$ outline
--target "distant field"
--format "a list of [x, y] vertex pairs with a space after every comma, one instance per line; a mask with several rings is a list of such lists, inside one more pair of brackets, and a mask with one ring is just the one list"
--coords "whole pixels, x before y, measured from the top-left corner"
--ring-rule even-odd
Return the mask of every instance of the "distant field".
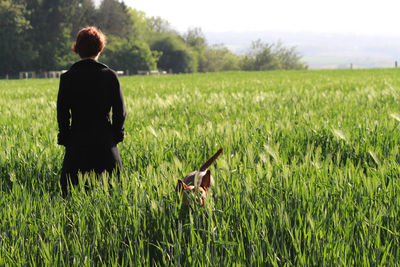
[[[56, 144], [56, 99], [59, 80], [0, 80], [0, 265], [20, 266], [35, 263], [66, 266], [129, 264], [173, 265], [182, 266], [195, 265], [230, 266], [237, 264], [248, 266], [256, 265], [371, 266], [399, 264], [400, 255], [400, 126], [400, 69], [367, 70], [242, 72], [144, 77], [122, 77], [121, 81], [128, 113], [126, 124], [126, 139], [119, 147], [126, 174], [121, 180], [112, 179], [112, 190], [106, 184], [96, 183], [89, 192], [77, 187], [66, 200], [60, 196], [58, 182], [64, 150]], [[224, 147], [224, 153], [210, 169], [214, 177], [213, 195], [204, 209], [194, 206], [186, 214], [181, 211], [181, 200], [174, 191], [177, 179], [196, 169], [220, 147]]]
[[310, 69], [347, 69], [354, 68], [352, 69], [373, 68], [390, 68], [395, 67], [395, 61], [390, 58], [380, 57], [382, 58], [376, 57], [349, 57], [351, 56], [345, 57], [335, 56], [308, 56], [302, 57], [302, 61], [306, 62]]

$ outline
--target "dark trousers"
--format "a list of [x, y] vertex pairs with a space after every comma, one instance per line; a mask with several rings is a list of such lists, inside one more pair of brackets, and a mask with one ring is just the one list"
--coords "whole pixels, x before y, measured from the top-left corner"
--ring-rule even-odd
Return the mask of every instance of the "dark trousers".
[[67, 193], [69, 184], [78, 185], [78, 173], [87, 174], [94, 172], [97, 177], [100, 177], [105, 172], [110, 175], [115, 174], [119, 176], [121, 171], [123, 171], [122, 163], [119, 155], [117, 146], [110, 147], [94, 146], [76, 146], [72, 145], [66, 147], [65, 155], [61, 172], [61, 176], [60, 183], [63, 194]]

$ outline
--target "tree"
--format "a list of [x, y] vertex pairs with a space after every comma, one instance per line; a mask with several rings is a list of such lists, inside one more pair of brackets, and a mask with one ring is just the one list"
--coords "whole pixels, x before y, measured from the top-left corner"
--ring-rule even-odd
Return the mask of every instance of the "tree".
[[195, 58], [182, 39], [178, 36], [173, 35], [169, 34], [170, 35], [164, 35], [155, 40], [151, 45], [151, 49], [157, 51], [161, 54], [157, 65], [159, 69], [170, 71], [171, 70], [175, 73], [182, 73], [195, 72], [197, 67], [196, 60]]
[[130, 73], [135, 73], [139, 70], [156, 70], [156, 59], [149, 47], [148, 44], [142, 41], [132, 41], [124, 39], [122, 40], [112, 36], [109, 43], [106, 47], [103, 54], [103, 61], [107, 64], [112, 68], [116, 69], [129, 70]]
[[68, 16], [69, 23], [72, 25], [71, 35], [71, 39], [74, 40], [77, 34], [80, 29], [89, 25], [97, 25], [97, 11], [95, 6], [93, 0], [70, 0]]
[[282, 69], [287, 69], [285, 70], [294, 69], [307, 69], [307, 65], [305, 63], [301, 62], [301, 57], [296, 50], [296, 48], [294, 47], [287, 48], [283, 47], [282, 43], [278, 42], [275, 46], [275, 54], [279, 62], [281, 70]]
[[241, 60], [241, 69], [246, 70], [264, 70], [287, 69], [305, 69], [308, 67], [300, 61], [301, 58], [298, 53], [294, 47], [288, 48], [283, 47], [282, 43], [273, 44], [263, 43], [260, 39], [253, 42], [250, 50]]
[[72, 24], [69, 17], [71, 5], [71, 1], [78, 1], [76, 0], [29, 0], [27, 6], [30, 13], [29, 17], [32, 27], [29, 33], [29, 39], [35, 51], [38, 51], [38, 57], [32, 64], [36, 70], [51, 70], [65, 68], [73, 63], [76, 58], [71, 49]]
[[151, 33], [163, 34], [167, 33], [171, 33], [171, 32], [175, 33], [171, 28], [170, 23], [160, 17], [152, 17], [147, 20], [148, 30]]
[[277, 61], [273, 54], [273, 44], [263, 44], [260, 39], [256, 41], [252, 42], [252, 46], [249, 53], [243, 57], [242, 62], [242, 70], [267, 70], [278, 69]]
[[19, 4], [14, 1], [4, 0], [0, 0], [0, 74], [15, 74], [22, 70], [28, 70], [30, 67], [30, 62], [34, 60], [37, 56], [28, 40], [28, 30], [31, 29], [31, 25], [27, 17], [28, 13], [24, 4]]
[[129, 8], [122, 2], [115, 0], [103, 0], [100, 5], [99, 9], [97, 13], [96, 24], [104, 33], [109, 34], [123, 38], [129, 36], [133, 35], [133, 25], [134, 23], [130, 14], [129, 13]]
[[207, 42], [205, 37], [201, 29], [202, 28], [190, 28], [183, 36], [183, 38], [186, 44], [190, 47], [192, 47], [198, 50], [204, 50], [207, 46]]
[[186, 44], [191, 50], [196, 59], [198, 67], [197, 66], [198, 71], [202, 72], [206, 72], [207, 71], [206, 66], [206, 55], [205, 55], [207, 48], [208, 50], [208, 45], [205, 37], [201, 29], [202, 28], [191, 28], [193, 29], [188, 29], [187, 33], [183, 35], [183, 38]]
[[148, 19], [143, 11], [135, 10], [137, 9], [128, 8], [128, 13], [133, 23], [132, 28], [132, 36], [130, 36], [136, 40], [146, 41], [148, 37], [149, 33], [148, 23]]
[[201, 29], [199, 28], [192, 28], [187, 31], [183, 36], [183, 38], [188, 47], [190, 48], [197, 60], [198, 66], [198, 71], [203, 72], [213, 72], [231, 70], [239, 70], [239, 61], [238, 57], [231, 52], [222, 44], [218, 45], [208, 46], [207, 41]]
[[94, 4], [94, 0], [0, 0], [0, 74], [12, 74], [25, 70], [47, 70], [66, 69], [78, 59], [71, 49], [72, 44], [75, 40], [78, 30], [87, 25], [96, 25], [106, 34], [108, 42], [102, 58], [113, 68], [133, 71], [154, 69], [171, 70], [176, 73], [221, 71], [242, 69], [247, 70], [296, 69], [303, 69], [307, 67], [294, 47], [286, 48], [281, 43], [273, 44], [264, 43], [259, 40], [253, 42], [250, 52], [240, 58], [223, 45], [217, 45], [209, 46], [201, 28], [192, 28], [182, 35], [171, 28], [169, 22], [159, 17], [148, 18], [144, 12], [127, 7], [122, 0], [102, 0], [98, 9]]
[[203, 72], [215, 72], [233, 70], [240, 70], [239, 60], [238, 56], [232, 53], [228, 48], [221, 44], [217, 44], [207, 48], [205, 51], [205, 62], [203, 68]]

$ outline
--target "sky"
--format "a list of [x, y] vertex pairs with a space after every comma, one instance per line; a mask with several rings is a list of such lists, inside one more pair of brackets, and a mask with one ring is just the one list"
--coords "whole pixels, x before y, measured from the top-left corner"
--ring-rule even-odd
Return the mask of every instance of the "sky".
[[167, 0], [123, 0], [129, 6], [145, 12], [147, 16], [159, 16], [169, 21], [172, 27], [181, 32], [185, 32], [188, 28], [199, 27], [205, 32], [228, 32], [275, 31], [330, 33], [337, 33], [371, 35], [379, 35], [400, 36], [400, 18], [399, 14], [400, 0], [273, 0]]

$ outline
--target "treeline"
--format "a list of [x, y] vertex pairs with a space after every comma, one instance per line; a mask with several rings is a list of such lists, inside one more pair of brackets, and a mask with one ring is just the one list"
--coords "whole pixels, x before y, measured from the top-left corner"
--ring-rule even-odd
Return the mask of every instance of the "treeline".
[[139, 70], [164, 70], [176, 73], [201, 72], [211, 72], [233, 70], [303, 69], [307, 67], [300, 59], [298, 52], [293, 48], [287, 48], [280, 44], [265, 44], [258, 40], [253, 43], [251, 48], [246, 55], [239, 56], [233, 53], [223, 45], [209, 45], [200, 28], [189, 29], [186, 33], [181, 34], [174, 30], [167, 21], [159, 17], [147, 17], [145, 13], [125, 5], [123, 1], [113, 0], [103, 0], [97, 8], [92, 0], [0, 0], [0, 75], [15, 74], [21, 71], [42, 71], [66, 69], [79, 58], [70, 49], [80, 28], [89, 25], [96, 25], [106, 34], [108, 42], [100, 60], [113, 68], [119, 70], [127, 70], [131, 73], [135, 73]]

